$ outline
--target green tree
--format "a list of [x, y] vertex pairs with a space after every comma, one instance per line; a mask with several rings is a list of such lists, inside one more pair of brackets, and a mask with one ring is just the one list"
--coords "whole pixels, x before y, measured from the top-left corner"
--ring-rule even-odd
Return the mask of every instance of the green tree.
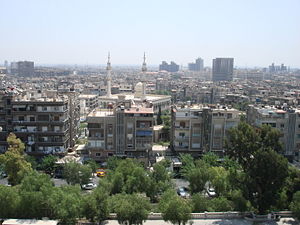
[[240, 122], [237, 127], [231, 128], [228, 132], [228, 139], [225, 140], [225, 143], [226, 153], [229, 157], [234, 159], [238, 161], [242, 166], [245, 169], [249, 168], [250, 163], [255, 153], [260, 147], [260, 138], [258, 134], [253, 127], [245, 122]]
[[145, 170], [144, 169], [140, 167], [136, 167], [132, 172], [132, 175], [127, 177], [127, 179], [125, 185], [125, 189], [126, 193], [130, 194], [135, 192], [139, 192], [141, 193], [146, 191], [146, 186], [149, 181], [149, 177]]
[[211, 152], [207, 152], [209, 153], [204, 154], [202, 158], [202, 160], [210, 166], [216, 167], [214, 166], [219, 166], [218, 161], [219, 157], [215, 154]]
[[24, 155], [25, 160], [29, 163], [31, 164], [32, 169], [36, 170], [39, 166], [39, 165], [35, 157], [28, 155]]
[[293, 199], [293, 200], [290, 205], [290, 209], [291, 209], [296, 218], [298, 218], [299, 221], [300, 219], [300, 191], [298, 191], [294, 194]]
[[198, 193], [196, 195], [195, 193], [192, 197], [193, 208], [193, 212], [197, 213], [201, 212], [208, 211], [209, 205], [209, 199], [203, 196], [202, 194]]
[[224, 195], [228, 192], [230, 187], [229, 180], [229, 173], [225, 168], [221, 167], [212, 167], [209, 169], [210, 173], [210, 181], [212, 185], [215, 189], [217, 196]]
[[121, 160], [120, 158], [116, 156], [111, 156], [113, 157], [109, 157], [107, 163], [107, 168], [110, 170], [114, 171], [118, 166], [121, 161]]
[[82, 214], [82, 197], [80, 188], [77, 186], [61, 186], [63, 187], [55, 188], [53, 193], [51, 194], [50, 203], [51, 204], [55, 206], [54, 211], [54, 219], [59, 219], [61, 223], [68, 224], [75, 224], [78, 218], [80, 218]]
[[157, 116], [157, 125], [161, 125], [163, 122], [162, 118], [160, 117], [162, 116], [161, 113], [161, 107], [159, 107], [159, 110]]
[[117, 194], [122, 192], [122, 189], [124, 185], [124, 178], [122, 174], [123, 173], [117, 172], [115, 172], [112, 176], [111, 181], [112, 185], [111, 190], [111, 194]]
[[18, 218], [20, 201], [20, 197], [18, 191], [16, 187], [10, 187], [2, 185], [0, 185], [0, 218]]
[[245, 199], [241, 190], [235, 190], [230, 192], [228, 197], [227, 198], [232, 201], [233, 205], [233, 209], [236, 211], [244, 212], [247, 211], [252, 210], [251, 205], [251, 203], [247, 200]]
[[49, 156], [45, 156], [42, 160], [40, 167], [43, 170], [48, 174], [54, 174], [56, 167], [57, 157], [52, 155], [47, 155]]
[[167, 191], [162, 197], [162, 198], [159, 204], [159, 207], [162, 213], [162, 216], [165, 221], [169, 221], [173, 224], [176, 224], [181, 225], [181, 224], [185, 225], [187, 222], [191, 217], [192, 208], [190, 203], [188, 200], [181, 198], [173, 191]]
[[108, 216], [109, 215], [108, 202], [108, 196], [109, 196], [105, 189], [101, 188], [102, 187], [97, 187], [92, 193], [85, 196], [83, 202], [83, 215], [88, 219], [93, 222], [96, 220], [97, 221], [101, 224]]
[[10, 184], [15, 185], [19, 183], [20, 183], [24, 176], [32, 171], [32, 168], [30, 163], [26, 161], [24, 154], [24, 151], [25, 147], [21, 140], [14, 135], [16, 134], [10, 133], [7, 139], [8, 146], [9, 146], [7, 151], [4, 154], [0, 155], [0, 163], [4, 165], [5, 170], [8, 175], [8, 180]]
[[280, 131], [271, 127], [272, 126], [266, 125], [262, 125], [262, 126], [259, 133], [260, 133], [260, 135], [262, 147], [266, 148], [268, 147], [272, 148], [275, 152], [280, 153], [284, 152], [283, 151], [283, 145], [281, 141], [279, 139], [281, 135]]
[[54, 185], [49, 176], [45, 174], [34, 171], [25, 177], [24, 177], [21, 183], [19, 188], [21, 200], [20, 209], [20, 215], [24, 218], [36, 218], [49, 217], [53, 216], [53, 205], [49, 204], [50, 200], [49, 197], [54, 189]]
[[150, 208], [150, 206], [149, 201], [140, 195], [136, 194], [118, 194], [111, 197], [111, 205], [112, 211], [116, 213], [118, 222], [121, 223], [127, 222], [130, 225], [137, 224], [141, 224], [147, 219]]
[[180, 159], [182, 163], [182, 165], [180, 171], [181, 175], [185, 178], [187, 178], [189, 173], [191, 172], [191, 170], [195, 168], [195, 165], [193, 157], [189, 154], [180, 154]]
[[153, 171], [152, 176], [155, 180], [157, 182], [163, 182], [170, 181], [170, 177], [167, 171], [165, 165], [164, 167], [164, 163], [162, 163], [158, 162], [160, 163], [155, 163], [153, 167]]
[[74, 162], [69, 162], [64, 164], [63, 175], [66, 180], [68, 184], [82, 184], [80, 185], [87, 184], [89, 181], [90, 176], [91, 178], [92, 171], [90, 167], [85, 165], [82, 165], [78, 163]]
[[186, 177], [190, 184], [189, 185], [191, 192], [194, 193], [202, 192], [204, 189], [206, 184], [210, 179], [210, 173], [208, 165], [202, 160], [197, 160], [196, 163], [195, 168], [190, 170], [186, 176]]
[[288, 177], [288, 163], [286, 159], [271, 149], [264, 149], [266, 150], [261, 150], [256, 153], [254, 158], [251, 162], [249, 169], [246, 173], [248, 177], [247, 182], [249, 193], [249, 198], [253, 206], [254, 206], [258, 209], [259, 213], [265, 213], [271, 206], [275, 204], [279, 194], [284, 184], [284, 180]]
[[96, 173], [97, 169], [99, 168], [99, 164], [94, 160], [90, 159], [92, 160], [89, 160], [85, 161], [85, 164], [89, 166], [91, 168], [92, 172], [92, 173]]
[[231, 201], [224, 197], [218, 197], [210, 200], [209, 205], [208, 211], [221, 212], [232, 211], [233, 209], [233, 203]]

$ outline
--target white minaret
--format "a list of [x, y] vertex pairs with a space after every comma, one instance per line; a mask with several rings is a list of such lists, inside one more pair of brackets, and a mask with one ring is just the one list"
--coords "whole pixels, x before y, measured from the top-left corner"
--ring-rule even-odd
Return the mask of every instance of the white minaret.
[[[146, 74], [145, 74], [147, 70], [146, 60], [145, 51], [144, 54], [142, 68], [143, 79], [146, 79]], [[143, 83], [142, 95], [144, 99], [146, 95], [146, 80], [143, 80], [142, 84]]]
[[107, 97], [111, 97], [111, 68], [110, 57], [110, 53], [108, 53], [108, 60], [106, 69], [107, 71]]

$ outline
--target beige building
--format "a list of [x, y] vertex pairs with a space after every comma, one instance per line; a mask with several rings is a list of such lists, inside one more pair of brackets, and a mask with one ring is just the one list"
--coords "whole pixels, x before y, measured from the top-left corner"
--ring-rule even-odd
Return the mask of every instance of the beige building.
[[123, 104], [118, 104], [114, 109], [103, 109], [95, 110], [88, 115], [87, 120], [89, 133], [87, 149], [90, 158], [100, 161], [106, 160], [110, 156], [116, 155], [118, 156], [138, 158], [144, 160], [149, 159], [149, 156], [153, 142], [153, 126], [154, 122], [153, 117], [153, 111], [152, 107], [147, 108], [147, 107], [139, 105], [132, 105], [128, 102]]
[[289, 108], [285, 103], [285, 106], [272, 106], [254, 105], [250, 105], [247, 111], [247, 121], [252, 125], [256, 126], [260, 126], [264, 124], [269, 125], [273, 128], [278, 129], [282, 133], [281, 140], [283, 144], [284, 150], [284, 155], [290, 159], [299, 158], [300, 140], [300, 109], [294, 108]]
[[77, 138], [79, 122], [79, 107], [76, 106], [75, 98], [71, 96], [74, 92], [70, 91], [68, 95], [64, 95], [56, 93], [49, 93], [37, 91], [18, 93], [18, 91], [11, 90], [0, 93], [0, 153], [6, 151], [7, 147], [6, 139], [9, 133], [12, 132], [25, 143], [25, 150], [27, 154], [39, 156], [50, 154], [62, 155], [66, 153], [68, 149], [73, 147]]
[[179, 108], [174, 107], [171, 111], [172, 118], [171, 137], [171, 148], [176, 154], [183, 153], [189, 153], [196, 157], [200, 156], [202, 153], [210, 151], [217, 153], [215, 154], [223, 155], [224, 147], [224, 142], [228, 129], [237, 125], [240, 120], [241, 112], [235, 109], [221, 106], [212, 106], [195, 105], [187, 107]]

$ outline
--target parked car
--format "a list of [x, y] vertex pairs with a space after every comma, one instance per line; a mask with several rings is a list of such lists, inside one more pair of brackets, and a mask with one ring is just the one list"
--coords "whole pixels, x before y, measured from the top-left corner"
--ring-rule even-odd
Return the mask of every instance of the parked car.
[[97, 187], [97, 185], [93, 183], [90, 183], [82, 185], [82, 189], [87, 190], [91, 190]]
[[181, 187], [177, 189], [177, 194], [181, 197], [186, 198], [190, 197], [190, 195], [187, 190], [186, 188], [182, 187]]
[[211, 187], [208, 187], [210, 188], [206, 188], [208, 189], [206, 190], [209, 197], [215, 197], [216, 195], [215, 189]]

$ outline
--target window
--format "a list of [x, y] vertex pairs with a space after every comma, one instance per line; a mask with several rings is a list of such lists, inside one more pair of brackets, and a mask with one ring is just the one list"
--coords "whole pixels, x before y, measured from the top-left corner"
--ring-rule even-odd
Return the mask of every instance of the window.
[[43, 106], [42, 109], [42, 111], [47, 111], [47, 107], [45, 106]]
[[54, 116], [53, 119], [55, 121], [59, 121], [59, 116]]
[[280, 127], [283, 128], [284, 128], [284, 124], [280, 124]]
[[30, 117], [30, 119], [31, 123], [33, 121], [35, 121], [35, 117]]
[[179, 133], [180, 138], [181, 137], [185, 137], [185, 133]]
[[95, 153], [96, 157], [101, 157], [101, 153], [96, 153], [96, 155]]
[[25, 119], [25, 117], [23, 116], [19, 116], [19, 121], [24, 121]]
[[6, 103], [8, 104], [6, 105], [11, 105], [11, 99], [7, 99]]
[[231, 119], [232, 117], [232, 113], [228, 113], [227, 115], [227, 119]]

